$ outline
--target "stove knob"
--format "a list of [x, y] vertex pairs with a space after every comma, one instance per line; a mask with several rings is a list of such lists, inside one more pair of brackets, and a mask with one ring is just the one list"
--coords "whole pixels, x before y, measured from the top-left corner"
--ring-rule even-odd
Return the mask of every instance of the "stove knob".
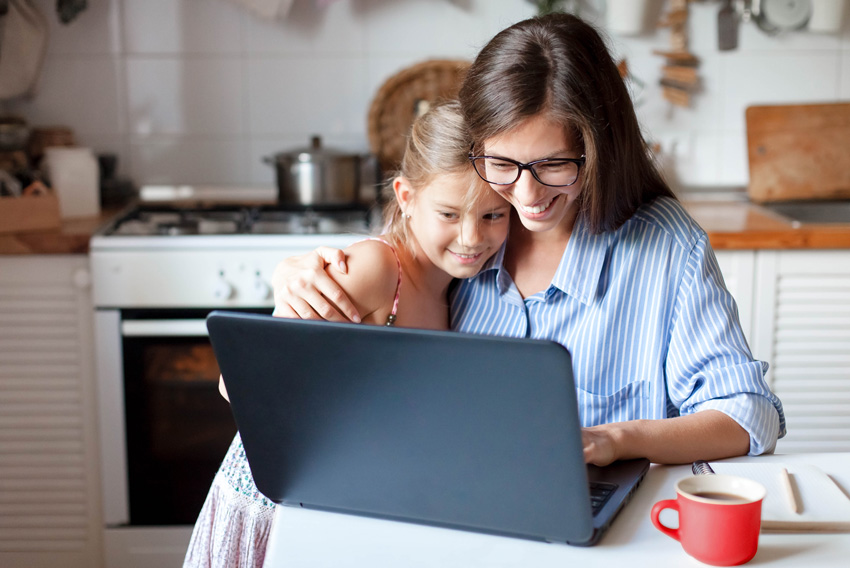
[[226, 300], [230, 299], [233, 295], [234, 290], [232, 285], [222, 278], [219, 278], [215, 285], [213, 292], [214, 298], [217, 300]]
[[263, 301], [267, 300], [271, 297], [272, 287], [260, 278], [258, 276], [254, 281], [252, 288], [252, 295], [256, 301]]

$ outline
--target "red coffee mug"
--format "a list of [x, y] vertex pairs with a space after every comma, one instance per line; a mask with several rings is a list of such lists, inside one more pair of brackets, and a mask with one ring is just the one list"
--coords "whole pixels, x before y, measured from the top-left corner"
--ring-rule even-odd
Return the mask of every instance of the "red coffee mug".
[[[697, 475], [680, 480], [676, 485], [677, 499], [663, 500], [654, 505], [651, 512], [651, 521], [660, 531], [680, 542], [685, 552], [703, 563], [718, 566], [734, 566], [746, 563], [754, 557], [757, 551], [760, 527], [762, 502], [766, 494], [764, 486], [752, 480], [728, 475]], [[666, 526], [659, 521], [660, 512], [667, 508], [677, 510], [679, 518], [679, 529], [674, 529]]]

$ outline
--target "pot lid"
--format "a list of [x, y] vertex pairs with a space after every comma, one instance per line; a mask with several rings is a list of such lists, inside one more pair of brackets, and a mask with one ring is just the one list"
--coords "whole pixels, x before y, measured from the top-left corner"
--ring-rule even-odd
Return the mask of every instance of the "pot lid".
[[311, 142], [309, 147], [299, 148], [277, 154], [276, 158], [306, 163], [326, 160], [351, 157], [355, 156], [355, 154], [340, 151], [324, 147], [320, 136], [316, 135], [311, 137]]

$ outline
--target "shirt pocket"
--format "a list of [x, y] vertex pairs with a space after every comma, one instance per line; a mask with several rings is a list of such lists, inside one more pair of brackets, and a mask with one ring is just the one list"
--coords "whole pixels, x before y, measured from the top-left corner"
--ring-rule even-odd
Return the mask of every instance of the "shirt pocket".
[[645, 418], [652, 418], [649, 398], [650, 386], [648, 380], [639, 380], [628, 384], [613, 392], [593, 392], [577, 387], [577, 396], [582, 426], [590, 426], [614, 422]]

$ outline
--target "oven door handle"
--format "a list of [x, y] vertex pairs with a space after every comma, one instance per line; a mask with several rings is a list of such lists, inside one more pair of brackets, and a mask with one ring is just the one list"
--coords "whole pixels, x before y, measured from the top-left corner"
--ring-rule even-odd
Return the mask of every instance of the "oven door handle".
[[121, 332], [123, 337], [202, 337], [208, 335], [205, 319], [152, 319], [148, 320], [125, 320], [121, 322]]

